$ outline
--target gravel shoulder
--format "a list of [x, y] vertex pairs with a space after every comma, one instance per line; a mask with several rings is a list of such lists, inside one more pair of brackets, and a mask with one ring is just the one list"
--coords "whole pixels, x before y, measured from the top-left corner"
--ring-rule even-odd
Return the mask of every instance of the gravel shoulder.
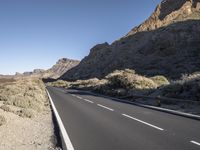
[[15, 149], [22, 150], [51, 150], [55, 149], [55, 145], [54, 128], [52, 120], [52, 115], [50, 109], [47, 109], [36, 117], [32, 119], [28, 118], [23, 118], [15, 114], [1, 110], [0, 109], [0, 114], [4, 116], [6, 120], [6, 123], [0, 127], [0, 149], [7, 150], [17, 150]]

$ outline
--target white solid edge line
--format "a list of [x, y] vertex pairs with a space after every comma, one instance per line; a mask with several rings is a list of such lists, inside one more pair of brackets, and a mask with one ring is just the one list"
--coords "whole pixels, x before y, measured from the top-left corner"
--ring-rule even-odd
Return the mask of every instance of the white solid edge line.
[[200, 146], [200, 143], [199, 143], [195, 141], [190, 141], [190, 142], [199, 146]]
[[74, 150], [74, 148], [69, 137], [65, 128], [60, 117], [56, 108], [48, 91], [49, 90], [46, 90], [52, 106], [54, 112], [59, 126], [63, 137], [63, 139], [67, 148], [67, 150]]
[[144, 124], [150, 126], [159, 130], [163, 131], [164, 129], [161, 128], [156, 126], [143, 121], [133, 117], [126, 114], [121, 114], [126, 117], [134, 120]]
[[94, 102], [87, 99], [82, 99], [85, 101], [89, 102], [90, 103], [94, 103]]
[[110, 108], [100, 104], [96, 104], [99, 106], [108, 110], [113, 111], [114, 111], [114, 110]]

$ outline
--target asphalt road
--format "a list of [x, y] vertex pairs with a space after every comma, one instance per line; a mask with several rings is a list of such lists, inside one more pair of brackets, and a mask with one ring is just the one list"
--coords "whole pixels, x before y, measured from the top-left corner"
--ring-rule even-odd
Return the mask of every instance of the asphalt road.
[[80, 91], [74, 90], [65, 90], [57, 88], [49, 87], [47, 88], [64, 125], [75, 150], [200, 150], [200, 121], [195, 120], [158, 111], [114, 101], [110, 99], [97, 96]]

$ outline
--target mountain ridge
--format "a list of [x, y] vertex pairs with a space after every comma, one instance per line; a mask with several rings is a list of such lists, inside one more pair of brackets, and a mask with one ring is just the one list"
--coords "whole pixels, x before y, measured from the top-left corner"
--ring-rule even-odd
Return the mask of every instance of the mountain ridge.
[[62, 58], [58, 60], [55, 65], [54, 65], [49, 69], [46, 70], [42, 69], [34, 69], [34, 70], [30, 72], [18, 73], [15, 74], [16, 77], [26, 76], [26, 77], [28, 76], [32, 77], [47, 78], [54, 78], [54, 79], [58, 78], [65, 73], [65, 72], [79, 64], [79, 61], [77, 60], [70, 59], [66, 58]]
[[175, 79], [180, 78], [183, 74], [187, 74], [199, 71], [200, 61], [199, 51], [200, 45], [198, 41], [200, 41], [200, 1], [198, 0], [179, 0], [175, 1], [171, 0], [165, 0], [160, 3], [150, 17], [143, 23], [137, 27], [133, 28], [127, 35], [109, 45], [108, 43], [98, 44], [91, 49], [89, 55], [84, 58], [80, 63], [80, 64], [66, 72], [60, 79], [69, 80], [87, 79], [95, 77], [102, 78], [111, 72], [118, 69], [127, 69], [125, 68], [134, 69], [138, 73], [146, 76], [163, 75], [171, 79]]

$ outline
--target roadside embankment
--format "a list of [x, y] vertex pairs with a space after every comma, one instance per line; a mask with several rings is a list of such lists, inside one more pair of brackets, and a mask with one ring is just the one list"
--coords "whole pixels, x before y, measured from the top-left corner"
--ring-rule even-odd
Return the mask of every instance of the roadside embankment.
[[60, 149], [55, 147], [57, 143], [56, 138], [54, 134], [54, 127], [52, 119], [52, 114], [48, 98], [46, 94], [45, 87], [42, 81], [36, 78], [20, 78], [22, 79], [9, 80], [0, 82], [0, 143], [0, 149], [7, 150], [15, 149], [20, 150], [49, 150]]

